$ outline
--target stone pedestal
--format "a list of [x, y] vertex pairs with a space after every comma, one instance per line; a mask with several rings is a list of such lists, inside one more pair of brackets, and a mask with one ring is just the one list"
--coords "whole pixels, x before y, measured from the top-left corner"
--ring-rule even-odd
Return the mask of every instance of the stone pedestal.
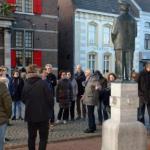
[[111, 111], [111, 119], [108, 120], [104, 122], [102, 129], [102, 146], [101, 150], [146, 150], [147, 148], [147, 135], [146, 130], [143, 124], [137, 121], [137, 109], [139, 105], [138, 91], [138, 87], [136, 83], [112, 83], [111, 86], [111, 95], [110, 99]]

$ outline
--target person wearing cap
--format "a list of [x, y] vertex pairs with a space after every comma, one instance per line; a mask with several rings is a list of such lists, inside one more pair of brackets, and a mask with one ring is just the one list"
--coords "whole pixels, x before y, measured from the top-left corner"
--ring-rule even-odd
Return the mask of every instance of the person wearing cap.
[[115, 63], [115, 72], [117, 76], [121, 81], [126, 80], [130, 80], [131, 73], [133, 69], [133, 61], [135, 46], [135, 39], [137, 35], [137, 25], [136, 21], [133, 16], [132, 17], [129, 13], [130, 4], [129, 3], [125, 1], [121, 1], [120, 3], [119, 1], [120, 11], [121, 14], [119, 15], [115, 21], [111, 36], [112, 37], [112, 41], [114, 45], [116, 62]]
[[138, 120], [144, 124], [145, 124], [145, 117], [144, 119], [145, 111], [145, 107], [147, 106], [148, 113], [149, 119], [149, 124], [150, 122], [150, 62], [147, 62], [143, 70], [143, 72], [142, 70], [139, 74], [138, 81], [138, 89], [139, 103], [138, 116]]

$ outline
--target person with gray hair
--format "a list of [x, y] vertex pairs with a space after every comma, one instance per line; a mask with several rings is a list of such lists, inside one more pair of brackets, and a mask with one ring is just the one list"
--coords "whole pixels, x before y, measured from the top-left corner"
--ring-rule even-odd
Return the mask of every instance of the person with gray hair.
[[53, 66], [50, 64], [46, 64], [45, 67], [47, 74], [47, 81], [51, 83], [53, 92], [53, 107], [52, 116], [50, 118], [50, 127], [53, 128], [55, 120], [54, 106], [55, 104], [54, 100], [55, 94], [55, 87], [57, 83], [57, 79], [54, 73], [53, 72]]
[[121, 1], [119, 2], [120, 10], [121, 14], [117, 18], [114, 24], [114, 26], [112, 32], [112, 41], [114, 45], [115, 53], [115, 59], [116, 57], [115, 64], [115, 72], [118, 78], [122, 81], [126, 80], [130, 80], [131, 73], [133, 69], [133, 61], [135, 45], [135, 39], [137, 35], [137, 25], [136, 21], [133, 16], [132, 17], [129, 13], [130, 4], [126, 1]]

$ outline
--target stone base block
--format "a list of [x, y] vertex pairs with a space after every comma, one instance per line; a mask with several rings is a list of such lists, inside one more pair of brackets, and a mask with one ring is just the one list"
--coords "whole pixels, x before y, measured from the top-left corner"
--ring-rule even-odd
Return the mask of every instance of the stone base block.
[[147, 133], [145, 128], [143, 124], [139, 122], [116, 122], [111, 119], [105, 121], [103, 125], [102, 132], [102, 146], [101, 150], [146, 150], [147, 148]]

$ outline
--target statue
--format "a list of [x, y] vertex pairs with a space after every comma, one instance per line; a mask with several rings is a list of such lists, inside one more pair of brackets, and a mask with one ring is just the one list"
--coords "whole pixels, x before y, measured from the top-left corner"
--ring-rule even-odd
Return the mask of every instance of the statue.
[[115, 55], [116, 60], [115, 63], [115, 72], [117, 76], [121, 81], [130, 80], [131, 73], [133, 68], [133, 61], [135, 45], [135, 39], [137, 35], [137, 26], [136, 21], [129, 13], [130, 4], [128, 2], [124, 1], [123, 1], [119, 3], [120, 5], [120, 16], [118, 16], [116, 20], [112, 31], [112, 36], [111, 34], [113, 45], [114, 43]]

